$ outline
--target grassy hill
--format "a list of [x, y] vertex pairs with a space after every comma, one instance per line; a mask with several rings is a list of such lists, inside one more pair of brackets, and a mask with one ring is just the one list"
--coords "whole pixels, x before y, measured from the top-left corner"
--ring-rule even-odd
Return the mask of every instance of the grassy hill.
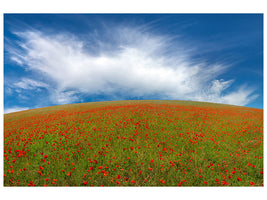
[[143, 100], [141, 101], [119, 101], [73, 104], [36, 109], [6, 114], [4, 116], [4, 186], [10, 186], [148, 186], [263, 186], [263, 110], [251, 108], [219, 104], [185, 101], [175, 101]]

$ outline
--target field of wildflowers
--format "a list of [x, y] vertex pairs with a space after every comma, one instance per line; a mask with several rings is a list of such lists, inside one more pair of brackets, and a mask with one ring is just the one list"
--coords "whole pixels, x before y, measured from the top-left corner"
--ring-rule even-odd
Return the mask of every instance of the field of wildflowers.
[[263, 186], [263, 110], [259, 109], [208, 103], [179, 101], [145, 101], [121, 101], [75, 104], [50, 107], [12, 113], [4, 115], [4, 186]]

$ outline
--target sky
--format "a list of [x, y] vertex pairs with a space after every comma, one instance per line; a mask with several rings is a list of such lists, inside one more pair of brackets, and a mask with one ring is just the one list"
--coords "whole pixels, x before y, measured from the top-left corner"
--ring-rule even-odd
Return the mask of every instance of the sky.
[[263, 14], [257, 14], [4, 14], [4, 113], [64, 104], [101, 101], [154, 99], [159, 100], [184, 100], [220, 103], [258, 108], [263, 109]]

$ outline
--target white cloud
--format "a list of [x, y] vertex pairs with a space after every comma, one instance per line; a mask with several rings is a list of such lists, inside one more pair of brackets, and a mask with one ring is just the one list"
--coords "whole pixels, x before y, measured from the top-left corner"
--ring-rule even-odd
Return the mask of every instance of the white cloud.
[[252, 96], [253, 91], [252, 89], [248, 89], [248, 88], [241, 87], [239, 90], [231, 93], [222, 97], [222, 102], [227, 104], [240, 105], [245, 105], [254, 100], [259, 96], [255, 94], [253, 95]]
[[48, 84], [42, 82], [27, 78], [22, 78], [22, 80], [18, 82], [14, 83], [14, 86], [18, 88], [31, 90], [39, 88], [47, 88], [48, 86]]
[[28, 108], [30, 107], [14, 107], [5, 109], [4, 108], [4, 112], [5, 114], [15, 112], [26, 110], [30, 109]]
[[159, 95], [165, 99], [173, 99], [194, 100], [223, 103], [241, 105], [245, 105], [256, 98], [252, 90], [246, 91], [242, 89], [224, 94], [226, 90], [233, 84], [234, 80], [218, 80], [219, 75], [223, 74], [227, 70], [227, 66], [218, 64], [214, 65], [207, 65], [204, 63], [192, 64], [190, 61], [190, 51], [185, 51], [182, 44], [175, 42], [169, 37], [156, 35], [135, 29], [123, 28], [114, 28], [108, 33], [109, 40], [104, 42], [97, 37], [90, 36], [88, 40], [78, 39], [72, 36], [64, 34], [52, 35], [45, 35], [37, 31], [17, 33], [25, 42], [21, 47], [24, 51], [9, 49], [10, 52], [14, 51], [12, 59], [18, 63], [47, 79], [46, 83], [30, 79], [24, 79], [14, 85], [24, 89], [33, 89], [39, 87], [46, 87], [50, 92], [50, 100], [57, 103], [70, 103], [79, 100], [79, 94], [86, 95], [91, 95], [100, 94], [126, 96], [133, 98], [147, 96]]

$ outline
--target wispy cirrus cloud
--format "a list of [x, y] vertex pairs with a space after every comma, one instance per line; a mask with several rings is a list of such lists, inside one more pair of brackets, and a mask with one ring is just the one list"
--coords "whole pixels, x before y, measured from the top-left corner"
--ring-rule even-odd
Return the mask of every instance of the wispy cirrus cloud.
[[57, 104], [79, 102], [82, 97], [103, 94], [110, 97], [110, 100], [130, 98], [153, 98], [156, 96], [162, 99], [172, 99], [193, 100], [241, 105], [245, 105], [257, 98], [253, 89], [242, 86], [236, 89], [230, 89], [230, 86], [234, 85], [234, 80], [225, 80], [218, 78], [226, 72], [229, 66], [217, 63], [208, 65], [205, 62], [193, 63], [190, 58], [192, 53], [182, 42], [169, 36], [153, 34], [147, 30], [146, 31], [135, 28], [123, 27], [113, 27], [108, 32], [95, 34], [90, 34], [86, 37], [82, 38], [78, 38], [72, 35], [64, 33], [53, 34], [47, 34], [37, 31], [30, 31], [15, 33], [23, 42], [18, 43], [20, 48], [12, 47], [7, 48], [12, 57], [10, 58], [19, 65], [39, 75], [35, 77], [43, 77], [41, 82], [39, 78], [33, 79], [24, 78], [13, 85], [17, 87], [29, 90], [40, 87], [45, 88], [49, 93], [49, 101]]
[[48, 86], [48, 84], [35, 80], [27, 78], [23, 78], [19, 81], [14, 83], [13, 86], [19, 88], [27, 90], [31, 90], [39, 88], [47, 88]]
[[5, 114], [15, 112], [26, 110], [30, 109], [28, 108], [30, 107], [18, 107], [17, 106], [13, 107], [4, 109], [4, 112]]

